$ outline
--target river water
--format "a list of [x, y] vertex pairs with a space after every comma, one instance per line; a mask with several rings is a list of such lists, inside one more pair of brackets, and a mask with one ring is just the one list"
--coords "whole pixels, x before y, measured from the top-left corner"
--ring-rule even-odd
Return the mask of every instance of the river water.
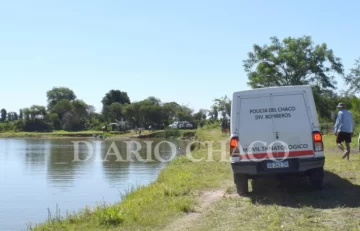
[[163, 142], [159, 140], [131, 140], [107, 140], [103, 141], [94, 139], [29, 139], [9, 138], [0, 140], [0, 231], [10, 231], [27, 230], [27, 225], [45, 222], [50, 213], [53, 217], [58, 210], [62, 216], [67, 212], [77, 211], [88, 206], [92, 207], [102, 203], [114, 203], [120, 201], [123, 194], [136, 187], [148, 184], [156, 179], [160, 170], [166, 166], [169, 160], [178, 155], [180, 151], [186, 149], [186, 141], [171, 141]]

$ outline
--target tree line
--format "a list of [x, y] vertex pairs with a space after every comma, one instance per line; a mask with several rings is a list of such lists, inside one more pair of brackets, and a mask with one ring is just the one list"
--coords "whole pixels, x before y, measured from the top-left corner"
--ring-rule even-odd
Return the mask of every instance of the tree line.
[[[215, 99], [213, 106], [209, 109], [202, 109], [197, 112], [187, 106], [172, 102], [164, 102], [153, 96], [138, 102], [131, 102], [127, 92], [116, 90], [111, 90], [103, 96], [101, 113], [96, 113], [94, 107], [77, 98], [75, 94], [71, 89], [64, 87], [55, 87], [46, 93], [48, 106], [34, 105], [29, 108], [20, 109], [19, 113], [9, 112], [2, 108], [0, 112], [0, 131], [12, 130], [16, 131], [65, 130], [69, 131], [90, 130], [99, 130], [108, 123], [118, 120], [128, 121], [131, 126], [144, 127], [151, 126], [157, 128], [164, 128], [176, 120], [193, 122], [198, 124], [219, 122], [219, 118], [230, 118], [231, 106], [231, 100], [226, 96]], [[360, 57], [354, 61], [354, 67], [346, 71], [340, 58], [335, 55], [332, 49], [328, 48], [327, 43], [315, 44], [310, 36], [294, 37], [286, 37], [281, 40], [275, 36], [270, 38], [270, 43], [262, 45], [255, 44], [243, 62], [243, 66], [247, 75], [247, 83], [252, 89], [266, 87], [300, 85], [312, 85], [314, 97], [319, 118], [321, 124], [333, 123], [336, 115], [336, 106], [340, 101], [346, 103], [354, 115], [355, 123], [360, 120], [360, 100], [356, 95], [360, 90]], [[337, 86], [336, 76], [344, 80], [347, 88], [339, 90]], [[238, 81], [246, 81], [242, 80], [240, 76]]]
[[31, 107], [20, 109], [18, 113], [13, 111], [8, 112], [3, 108], [0, 112], [0, 132], [9, 131], [26, 131], [30, 132], [35, 131], [39, 132], [57, 130], [73, 131], [92, 130], [101, 130], [103, 126], [118, 121], [126, 121], [131, 128], [140, 127], [146, 128], [151, 125], [152, 128], [163, 129], [174, 121], [189, 121], [195, 124], [206, 123], [210, 123], [218, 121], [218, 115], [229, 115], [230, 101], [226, 96], [218, 99], [214, 100], [214, 105], [210, 110], [202, 109], [197, 112], [185, 105], [181, 105], [175, 102], [163, 102], [158, 98], [151, 96], [143, 100], [136, 102], [131, 102], [127, 92], [118, 90], [111, 90], [105, 94], [101, 101], [102, 103], [102, 109], [100, 113], [96, 112], [95, 108], [77, 97], [73, 90], [66, 87], [55, 87], [46, 92], [47, 102], [49, 103], [45, 106], [41, 105], [32, 105]]

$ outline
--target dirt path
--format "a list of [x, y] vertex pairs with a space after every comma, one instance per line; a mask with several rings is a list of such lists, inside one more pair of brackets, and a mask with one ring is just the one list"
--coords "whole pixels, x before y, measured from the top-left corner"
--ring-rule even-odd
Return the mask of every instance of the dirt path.
[[197, 207], [195, 210], [195, 212], [191, 212], [176, 220], [169, 225], [163, 230], [165, 231], [178, 231], [191, 230], [192, 227], [195, 222], [199, 219], [203, 212], [207, 209], [216, 201], [220, 199], [224, 196], [225, 196], [225, 190], [216, 190], [212, 191], [207, 191], [201, 194], [198, 202]]

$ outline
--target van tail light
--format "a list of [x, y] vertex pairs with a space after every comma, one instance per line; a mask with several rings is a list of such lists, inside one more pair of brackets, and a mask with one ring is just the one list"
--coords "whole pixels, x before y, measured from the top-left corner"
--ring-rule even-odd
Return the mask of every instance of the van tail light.
[[230, 156], [234, 155], [235, 153], [235, 155], [239, 155], [238, 142], [238, 140], [239, 142], [238, 137], [232, 137], [230, 141]]
[[314, 150], [315, 152], [319, 151], [323, 151], [324, 149], [322, 137], [321, 133], [319, 131], [315, 131], [314, 130], [313, 135]]

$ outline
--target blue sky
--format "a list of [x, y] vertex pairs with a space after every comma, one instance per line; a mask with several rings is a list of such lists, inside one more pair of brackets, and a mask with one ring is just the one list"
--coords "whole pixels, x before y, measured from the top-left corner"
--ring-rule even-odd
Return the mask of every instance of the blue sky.
[[[41, 1], [35, 0], [29, 1], [0, 1], [0, 108], [5, 108], [9, 111], [15, 111], [35, 104], [46, 105], [46, 92], [55, 86], [65, 86], [71, 88], [79, 98], [101, 110], [101, 98], [111, 89], [126, 91], [132, 101], [142, 100], [150, 96], [158, 97], [164, 102], [173, 101], [190, 106], [196, 110], [203, 108], [210, 108], [213, 99], [225, 95], [231, 96], [232, 92], [248, 88], [246, 74], [241, 64], [254, 44], [267, 44], [270, 36], [284, 37], [310, 35], [315, 43], [326, 43], [342, 60], [346, 70], [352, 69], [355, 58], [360, 57], [360, 20], [358, 13], [360, 2], [354, 0], [344, 3], [319, 0], [315, 1], [268, 1], [264, 0], [238, 1], [185, 0], [181, 1], [162, 0], [144, 1], [131, 0], [125, 1], [108, 0], [96, 1], [86, 0]], [[343, 88], [341, 80], [337, 87]]]

